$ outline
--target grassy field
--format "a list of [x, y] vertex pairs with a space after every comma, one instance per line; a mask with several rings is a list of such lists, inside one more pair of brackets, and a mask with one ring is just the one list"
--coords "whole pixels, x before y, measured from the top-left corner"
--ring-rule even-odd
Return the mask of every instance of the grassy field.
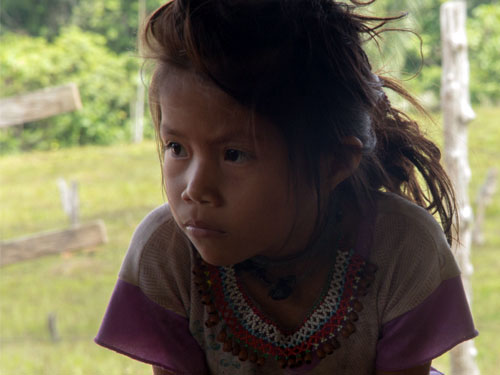
[[[8, 266], [0, 269], [0, 375], [74, 375], [151, 374], [150, 367], [98, 347], [92, 341], [97, 330], [113, 287], [120, 264], [132, 232], [136, 225], [147, 212], [164, 201], [157, 158], [153, 142], [146, 142], [140, 145], [122, 145], [103, 148], [92, 147], [0, 157], [0, 238], [7, 239], [38, 232], [67, 226], [67, 220], [62, 210], [56, 181], [58, 177], [79, 181], [82, 223], [99, 218], [105, 221], [109, 239], [107, 244], [94, 249], [48, 257]], [[494, 375], [500, 367], [500, 300], [498, 296], [500, 289], [500, 195], [498, 191], [487, 211], [485, 227], [485, 244], [473, 248], [474, 278], [474, 314], [480, 335], [476, 342], [478, 353], [477, 358], [482, 374]], [[470, 126], [470, 162], [472, 167], [471, 198], [475, 197], [489, 167], [496, 165], [500, 170], [500, 109], [483, 108], [478, 113], [478, 118]], [[56, 314], [60, 341], [53, 343], [50, 339], [47, 322], [49, 314]], [[440, 369], [448, 369], [446, 357], [436, 361]], [[439, 129], [432, 129], [432, 134], [439, 135]]]

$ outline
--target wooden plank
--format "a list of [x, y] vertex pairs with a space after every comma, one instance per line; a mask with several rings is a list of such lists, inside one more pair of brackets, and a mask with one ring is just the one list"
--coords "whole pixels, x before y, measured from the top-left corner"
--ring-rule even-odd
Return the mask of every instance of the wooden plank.
[[8, 98], [0, 99], [0, 128], [6, 127], [47, 118], [55, 115], [80, 109], [82, 105], [78, 89], [75, 83], [71, 83], [65, 85], [43, 89], [26, 94]]
[[107, 242], [107, 237], [104, 223], [100, 220], [86, 224], [77, 226], [67, 229], [40, 233], [8, 241], [4, 241], [0, 242], [0, 266], [2, 266], [51, 254], [77, 250], [102, 244]]

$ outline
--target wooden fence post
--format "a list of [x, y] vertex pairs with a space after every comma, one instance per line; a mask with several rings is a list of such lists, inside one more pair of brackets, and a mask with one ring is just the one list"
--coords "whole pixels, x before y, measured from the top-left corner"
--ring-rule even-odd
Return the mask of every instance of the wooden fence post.
[[[444, 160], [445, 166], [454, 186], [458, 203], [460, 227], [460, 242], [454, 241], [453, 252], [462, 271], [462, 278], [469, 304], [472, 300], [471, 276], [473, 268], [470, 262], [470, 252], [473, 215], [468, 196], [468, 186], [471, 173], [468, 161], [468, 145], [467, 124], [476, 117], [470, 105], [469, 90], [469, 66], [467, 50], [467, 40], [465, 27], [466, 21], [466, 1], [448, 1], [441, 6], [440, 15], [442, 47], [443, 54], [442, 63], [441, 99], [444, 125]], [[451, 353], [451, 375], [476, 375], [480, 373], [475, 361], [476, 350], [473, 341], [469, 340], [453, 349]], [[457, 231], [453, 236], [457, 238]]]
[[481, 245], [484, 243], [483, 228], [483, 224], [485, 216], [485, 212], [487, 207], [492, 201], [493, 196], [496, 190], [496, 183], [498, 175], [498, 170], [493, 167], [488, 170], [487, 175], [483, 184], [479, 190], [476, 199], [475, 220], [472, 233], [472, 240], [473, 244], [477, 245]]
[[67, 215], [72, 226], [77, 226], [79, 223], [79, 204], [78, 185], [77, 181], [71, 181], [71, 184], [69, 186], [64, 178], [58, 178], [57, 183], [60, 191], [61, 199], [62, 206], [64, 211]]
[[48, 320], [48, 328], [51, 340], [54, 344], [60, 341], [60, 337], [57, 326], [57, 316], [55, 312], [52, 312], [48, 314], [47, 322]]

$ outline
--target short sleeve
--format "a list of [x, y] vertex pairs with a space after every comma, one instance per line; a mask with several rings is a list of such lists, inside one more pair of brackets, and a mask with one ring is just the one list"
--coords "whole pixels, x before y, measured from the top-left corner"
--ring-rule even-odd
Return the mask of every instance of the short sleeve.
[[134, 234], [100, 328], [95, 340], [97, 344], [144, 362], [161, 367], [179, 374], [206, 374], [206, 368], [204, 352], [189, 330], [190, 278], [190, 244], [177, 227], [170, 213], [167, 204], [151, 212], [140, 224]]
[[397, 201], [382, 212], [376, 225], [375, 248], [375, 263], [381, 264], [381, 271], [385, 276], [378, 287], [378, 303], [380, 334], [377, 345], [376, 368], [385, 371], [396, 371], [417, 366], [426, 363], [439, 356], [461, 342], [477, 336], [463, 287], [459, 270], [439, 224], [424, 210], [408, 202], [401, 202], [402, 198], [397, 198]]

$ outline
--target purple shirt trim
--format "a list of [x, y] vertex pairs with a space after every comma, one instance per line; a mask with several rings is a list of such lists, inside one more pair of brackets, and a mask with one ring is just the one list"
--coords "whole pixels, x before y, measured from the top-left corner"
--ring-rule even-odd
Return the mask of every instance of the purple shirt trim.
[[110, 302], [95, 342], [100, 345], [113, 350], [137, 360], [161, 367], [173, 371], [177, 374], [206, 374], [207, 371], [204, 352], [190, 333], [188, 319], [162, 307], [152, 301], [136, 286], [122, 280], [118, 280]]
[[382, 327], [382, 334], [377, 346], [377, 353], [376, 368], [385, 371], [396, 371], [417, 366], [429, 362], [463, 341], [473, 338], [478, 334], [474, 326], [460, 276], [458, 276], [442, 282], [437, 289], [418, 306], [410, 311], [389, 322]]

